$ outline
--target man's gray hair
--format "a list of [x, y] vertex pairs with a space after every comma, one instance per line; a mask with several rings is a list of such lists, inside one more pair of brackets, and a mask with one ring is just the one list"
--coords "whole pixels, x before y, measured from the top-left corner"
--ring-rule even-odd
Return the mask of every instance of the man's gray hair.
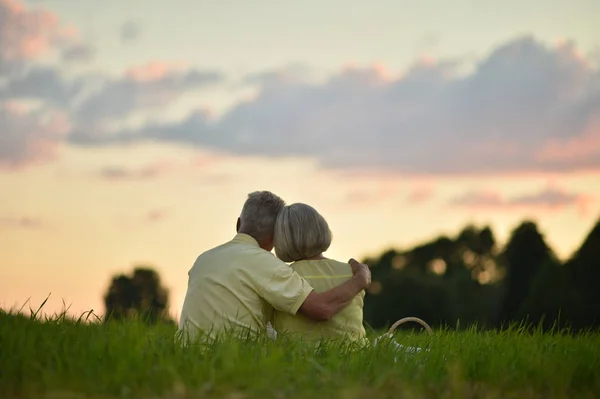
[[271, 239], [273, 235], [277, 216], [284, 207], [285, 203], [283, 199], [269, 191], [257, 191], [249, 194], [247, 199], [244, 203], [240, 218], [246, 233], [252, 236], [258, 241]]
[[276, 256], [285, 262], [292, 262], [318, 255], [327, 250], [331, 244], [332, 238], [332, 234], [326, 221], [314, 208], [306, 204], [300, 203], [296, 203], [285, 207], [280, 213], [275, 226], [274, 244]]

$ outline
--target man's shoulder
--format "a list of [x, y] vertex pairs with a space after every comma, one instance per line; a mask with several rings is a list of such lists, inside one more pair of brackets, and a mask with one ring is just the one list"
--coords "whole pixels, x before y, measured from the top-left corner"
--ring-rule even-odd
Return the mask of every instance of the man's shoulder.
[[279, 266], [287, 266], [281, 260], [274, 256], [274, 254], [254, 245], [241, 241], [232, 240], [201, 253], [197, 258], [196, 263], [219, 260], [225, 258], [230, 262], [242, 264], [244, 267], [257, 268], [273, 268]]
[[269, 269], [271, 269], [287, 265], [272, 253], [258, 247], [251, 247], [253, 248], [248, 248], [247, 255], [245, 258], [246, 261], [254, 266]]
[[210, 257], [219, 253], [227, 250], [227, 249], [230, 245], [231, 242], [227, 242], [207, 250], [201, 253], [197, 256], [197, 260], [200, 260], [204, 258]]

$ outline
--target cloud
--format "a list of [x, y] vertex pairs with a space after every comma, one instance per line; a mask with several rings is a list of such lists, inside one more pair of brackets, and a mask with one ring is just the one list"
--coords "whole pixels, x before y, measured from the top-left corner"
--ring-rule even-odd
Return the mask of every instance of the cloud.
[[[54, 107], [67, 113], [73, 129], [68, 136], [73, 142], [81, 144], [94, 141], [95, 134], [105, 138], [105, 127], [112, 122], [121, 120], [137, 112], [141, 112], [165, 107], [183, 95], [220, 81], [223, 77], [217, 72], [187, 69], [161, 62], [154, 62], [138, 67], [133, 67], [120, 77], [113, 78], [105, 76], [85, 76], [68, 80], [55, 68], [34, 66], [20, 73], [14, 73], [4, 86], [0, 86], [0, 100], [15, 102], [26, 100], [37, 100], [43, 102], [42, 110], [51, 111]], [[0, 135], [16, 135], [16, 132], [0, 132]], [[95, 86], [100, 88], [95, 91], [89, 90]]]
[[59, 146], [70, 127], [70, 120], [67, 109], [72, 99], [80, 89], [80, 82], [67, 81], [55, 68], [38, 63], [48, 56], [64, 51], [78, 42], [77, 31], [62, 24], [56, 15], [44, 9], [27, 7], [20, 0], [0, 0], [0, 169], [12, 170], [31, 164], [47, 162], [55, 158]]
[[432, 188], [428, 187], [417, 187], [411, 191], [407, 196], [407, 202], [411, 204], [416, 205], [423, 204], [429, 201], [433, 196], [434, 192]]
[[95, 48], [89, 44], [83, 43], [78, 43], [64, 49], [62, 53], [62, 59], [68, 62], [88, 62], [92, 60], [95, 54]]
[[508, 204], [502, 197], [499, 193], [492, 191], [470, 191], [454, 198], [450, 202], [450, 204], [455, 206], [478, 207], [497, 207], [502, 206]]
[[235, 174], [217, 173], [215, 174], [208, 174], [202, 175], [198, 178], [198, 182], [204, 185], [219, 186], [226, 185], [235, 181], [237, 176]]
[[250, 75], [242, 83], [258, 86], [257, 96], [240, 102], [218, 119], [213, 119], [204, 109], [198, 109], [180, 121], [162, 122], [158, 119], [146, 118], [141, 128], [121, 128], [130, 116], [147, 116], [170, 105], [186, 94], [223, 81], [220, 72], [193, 69], [158, 61], [135, 67], [118, 77], [102, 76], [93, 85], [95, 77], [86, 75], [68, 80], [52, 67], [37, 65], [33, 62], [47, 52], [58, 50], [64, 59], [84, 59], [92, 56], [92, 48], [79, 40], [73, 30], [65, 29], [51, 12], [40, 10], [29, 10], [16, 0], [0, 0], [0, 60], [5, 65], [27, 64], [27, 68], [11, 68], [0, 82], [0, 102], [15, 104], [32, 99], [44, 102], [38, 110], [18, 115], [3, 108], [0, 116], [14, 132], [0, 131], [0, 140], [12, 144], [0, 150], [0, 163], [15, 165], [34, 160], [50, 159], [57, 142], [65, 138], [47, 127], [51, 115], [59, 115], [72, 129], [66, 137], [70, 145], [132, 144], [144, 141], [164, 142], [236, 155], [315, 158], [323, 167], [351, 170], [376, 170], [410, 175], [499, 174], [510, 172], [574, 171], [600, 168], [600, 72], [591, 60], [580, 55], [572, 43], [566, 42], [554, 47], [547, 46], [531, 37], [518, 38], [496, 48], [466, 75], [460, 62], [445, 60], [421, 60], [400, 75], [394, 76], [380, 66], [365, 68], [347, 67], [324, 81], [313, 81], [305, 65]]
[[148, 211], [146, 215], [145, 216], [146, 221], [151, 222], [158, 222], [163, 220], [168, 216], [168, 212], [166, 210], [162, 209], [153, 209], [149, 211]]
[[[207, 112], [197, 111], [188, 117], [188, 119], [182, 122], [170, 123], [157, 123], [148, 125], [143, 128], [144, 132], [143, 139], [161, 142], [186, 143], [192, 140], [198, 134], [205, 134], [209, 137], [216, 134], [210, 127]], [[111, 134], [107, 134], [103, 131], [85, 130], [75, 130], [69, 136], [69, 140], [72, 144], [88, 146], [103, 145], [116, 143], [123, 144], [133, 144], [139, 141], [140, 137], [135, 130], [131, 131], [122, 131]], [[219, 141], [215, 136], [214, 142]]]
[[301, 84], [308, 83], [313, 76], [313, 70], [307, 65], [299, 63], [293, 63], [276, 70], [271, 70], [252, 73], [246, 76], [242, 81], [243, 84], [256, 85], [263, 88], [263, 91], [266, 87], [271, 88], [275, 88], [279, 85], [285, 86], [292, 84]]
[[85, 143], [87, 137], [106, 134], [110, 126], [117, 126], [129, 117], [147, 117], [144, 112], [165, 108], [181, 96], [222, 80], [221, 74], [213, 71], [205, 71], [159, 61], [131, 68], [120, 77], [97, 74], [84, 74], [74, 78], [61, 73], [61, 64], [52, 64], [52, 56], [59, 56], [63, 61], [74, 62], [89, 61], [94, 55], [93, 46], [80, 39], [75, 29], [64, 26], [54, 14], [46, 10], [27, 7], [19, 0], [0, 0], [0, 168], [13, 170], [29, 164], [45, 162], [54, 159], [58, 146], [70, 138], [75, 142]]
[[133, 169], [116, 166], [108, 166], [103, 168], [98, 172], [98, 176], [104, 180], [115, 181], [120, 181], [143, 180], [154, 178], [169, 172], [173, 169], [174, 165], [170, 163], [165, 162], [161, 163], [157, 163], [138, 169]]
[[59, 73], [57, 69], [49, 67], [33, 67], [23, 73], [15, 74], [8, 81], [4, 87], [0, 89], [0, 100], [42, 100], [52, 104], [64, 107], [68, 106], [76, 95], [80, 93], [84, 86], [84, 81], [80, 79], [72, 81], [68, 81]]
[[63, 136], [69, 128], [68, 122], [62, 114], [58, 113], [42, 115], [32, 111], [28, 111], [17, 103], [0, 103], [0, 169], [5, 169], [13, 170], [29, 164], [44, 162], [54, 159]]
[[133, 41], [139, 37], [141, 32], [139, 25], [132, 21], [127, 21], [123, 23], [120, 29], [120, 37], [123, 42], [129, 42]]
[[268, 157], [299, 156], [315, 158], [326, 168], [374, 168], [414, 175], [491, 174], [514, 172], [571, 171], [600, 168], [600, 73], [589, 61], [579, 55], [573, 44], [565, 43], [557, 47], [549, 47], [531, 37], [523, 37], [511, 41], [495, 49], [468, 74], [460, 74], [460, 63], [446, 60], [419, 62], [401, 76], [393, 77], [379, 67], [346, 69], [322, 83], [308, 82], [302, 79], [282, 79], [278, 74], [253, 76], [251, 80], [261, 85], [256, 98], [239, 103], [220, 119], [210, 123], [198, 112], [177, 123], [153, 124], [135, 131], [123, 131], [97, 138], [95, 144], [152, 140], [175, 142], [190, 146], [216, 149], [239, 155], [255, 155]]
[[586, 197], [579, 194], [571, 193], [554, 188], [547, 188], [537, 193], [519, 196], [513, 198], [509, 200], [509, 204], [514, 205], [535, 206], [539, 205], [553, 207], [559, 207], [572, 204]]
[[372, 187], [365, 187], [358, 189], [354, 189], [345, 194], [345, 203], [352, 205], [364, 205], [380, 203], [392, 198], [397, 191], [396, 185], [388, 183], [379, 183]]
[[587, 206], [592, 200], [591, 196], [577, 193], [570, 193], [565, 190], [554, 187], [546, 187], [540, 191], [507, 198], [494, 191], [470, 191], [465, 193], [450, 200], [449, 204], [454, 207], [505, 209], [540, 209], [553, 210], [563, 208], [568, 206], [577, 205], [581, 213], [586, 213]]
[[134, 112], [165, 107], [184, 94], [218, 82], [222, 80], [222, 76], [217, 72], [192, 69], [184, 69], [162, 62], [154, 62], [132, 68], [123, 76], [119, 78], [105, 81], [100, 90], [85, 99], [75, 112], [78, 126], [71, 136], [72, 141], [83, 144], [93, 140], [95, 129], [112, 120], [118, 120], [128, 116]]
[[37, 58], [60, 46], [67, 44], [75, 35], [74, 30], [60, 25], [57, 15], [42, 9], [30, 9], [18, 0], [0, 0], [0, 74], [8, 72], [22, 66], [24, 62]]
[[0, 216], [0, 227], [14, 228], [33, 229], [37, 229], [43, 227], [44, 225], [43, 221], [40, 219], [23, 216], [19, 217], [9, 216]]

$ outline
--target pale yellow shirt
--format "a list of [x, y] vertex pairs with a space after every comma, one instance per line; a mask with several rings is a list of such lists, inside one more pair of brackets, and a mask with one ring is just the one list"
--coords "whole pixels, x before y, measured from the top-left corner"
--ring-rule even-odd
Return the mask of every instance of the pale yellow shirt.
[[[277, 332], [291, 334], [309, 340], [324, 338], [347, 338], [364, 343], [366, 339], [366, 332], [363, 325], [364, 290], [354, 298], [350, 304], [330, 320], [323, 322], [314, 322], [300, 314], [292, 315], [281, 312], [275, 311], [273, 318], [273, 326]], [[349, 264], [329, 259], [321, 260], [305, 260], [296, 262], [290, 265], [290, 269], [295, 271], [306, 280], [319, 293], [327, 291], [339, 285], [352, 278], [352, 272]]]
[[202, 330], [206, 337], [213, 338], [219, 333], [232, 328], [236, 331], [256, 333], [265, 333], [266, 324], [272, 317], [274, 309], [284, 313], [295, 314], [312, 290], [311, 286], [285, 263], [278, 259], [273, 254], [262, 249], [254, 238], [245, 234], [237, 234], [232, 240], [200, 255], [189, 272], [188, 288], [180, 317], [179, 332], [184, 338], [194, 340]]

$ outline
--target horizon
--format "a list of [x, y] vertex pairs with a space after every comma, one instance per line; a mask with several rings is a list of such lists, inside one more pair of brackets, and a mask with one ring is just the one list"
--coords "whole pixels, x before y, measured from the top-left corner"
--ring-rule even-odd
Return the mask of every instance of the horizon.
[[[65, 316], [75, 320], [79, 319], [92, 322], [101, 320], [105, 313], [104, 311], [100, 312], [92, 308], [75, 313], [70, 310], [73, 304], [66, 304], [63, 299], [53, 298], [51, 292], [38, 304], [31, 303], [31, 298], [28, 298], [24, 303], [7, 307], [0, 306], [0, 310], [27, 315], [22, 311], [25, 309], [34, 314], [41, 316]], [[379, 252], [373, 254], [360, 256], [356, 259], [363, 261], [366, 259], [377, 259], [390, 249], [400, 253], [413, 250], [417, 245], [433, 242], [436, 238], [445, 237], [455, 239], [462, 229], [472, 226], [480, 229], [486, 227], [482, 225], [476, 226], [465, 224], [453, 234], [447, 234], [441, 233], [434, 237], [433, 236], [423, 242], [407, 247], [382, 248]], [[168, 314], [175, 322], [179, 322], [179, 313], [180, 307], [173, 303], [171, 296], [171, 287], [165, 286], [169, 293], [169, 309]], [[557, 255], [550, 245], [550, 250], [557, 256], [562, 265], [574, 256], [583, 244], [591, 231], [591, 230], [581, 238], [581, 244], [577, 247], [567, 257], [561, 257]], [[142, 266], [150, 267], [154, 269], [156, 265], [146, 264], [132, 264], [130, 268], [121, 271], [114, 274], [107, 279], [106, 289], [108, 289], [111, 278], [115, 277], [119, 274], [129, 275], [135, 267]], [[52, 307], [53, 311], [46, 311], [48, 303], [56, 302], [55, 299], [62, 303], [62, 308], [56, 308], [56, 304]], [[497, 240], [496, 245], [501, 251], [506, 246], [507, 242], [498, 242]], [[600, 216], [595, 225], [600, 224]], [[521, 222], [531, 221], [533, 220], [524, 220]], [[543, 236], [545, 232], [540, 232]]]
[[52, 293], [47, 312], [59, 311], [63, 298], [75, 314], [103, 310], [102, 297], [114, 274], [127, 273], [140, 263], [154, 266], [170, 291], [171, 311], [179, 311], [187, 284], [187, 272], [200, 253], [234, 237], [236, 220], [248, 192], [266, 189], [280, 195], [287, 203], [307, 202], [326, 217], [334, 236], [328, 255], [341, 260], [374, 256], [389, 248], [408, 248], [441, 235], [454, 236], [468, 224], [491, 227], [501, 247], [517, 224], [527, 219], [536, 222], [547, 243], [563, 261], [573, 254], [600, 217], [600, 27], [589, 17], [600, 13], [600, 3], [588, 0], [547, 4], [541, 1], [494, 4], [459, 2], [450, 5], [438, 0], [402, 5], [386, 0], [366, 4], [335, 0], [279, 3], [267, 2], [224, 4], [180, 0], [169, 4], [155, 0], [146, 2], [143, 14], [139, 4], [71, 2], [60, 0], [0, 0], [0, 169], [0, 184], [8, 194], [0, 197], [0, 309], [18, 306], [31, 297], [34, 305]]

